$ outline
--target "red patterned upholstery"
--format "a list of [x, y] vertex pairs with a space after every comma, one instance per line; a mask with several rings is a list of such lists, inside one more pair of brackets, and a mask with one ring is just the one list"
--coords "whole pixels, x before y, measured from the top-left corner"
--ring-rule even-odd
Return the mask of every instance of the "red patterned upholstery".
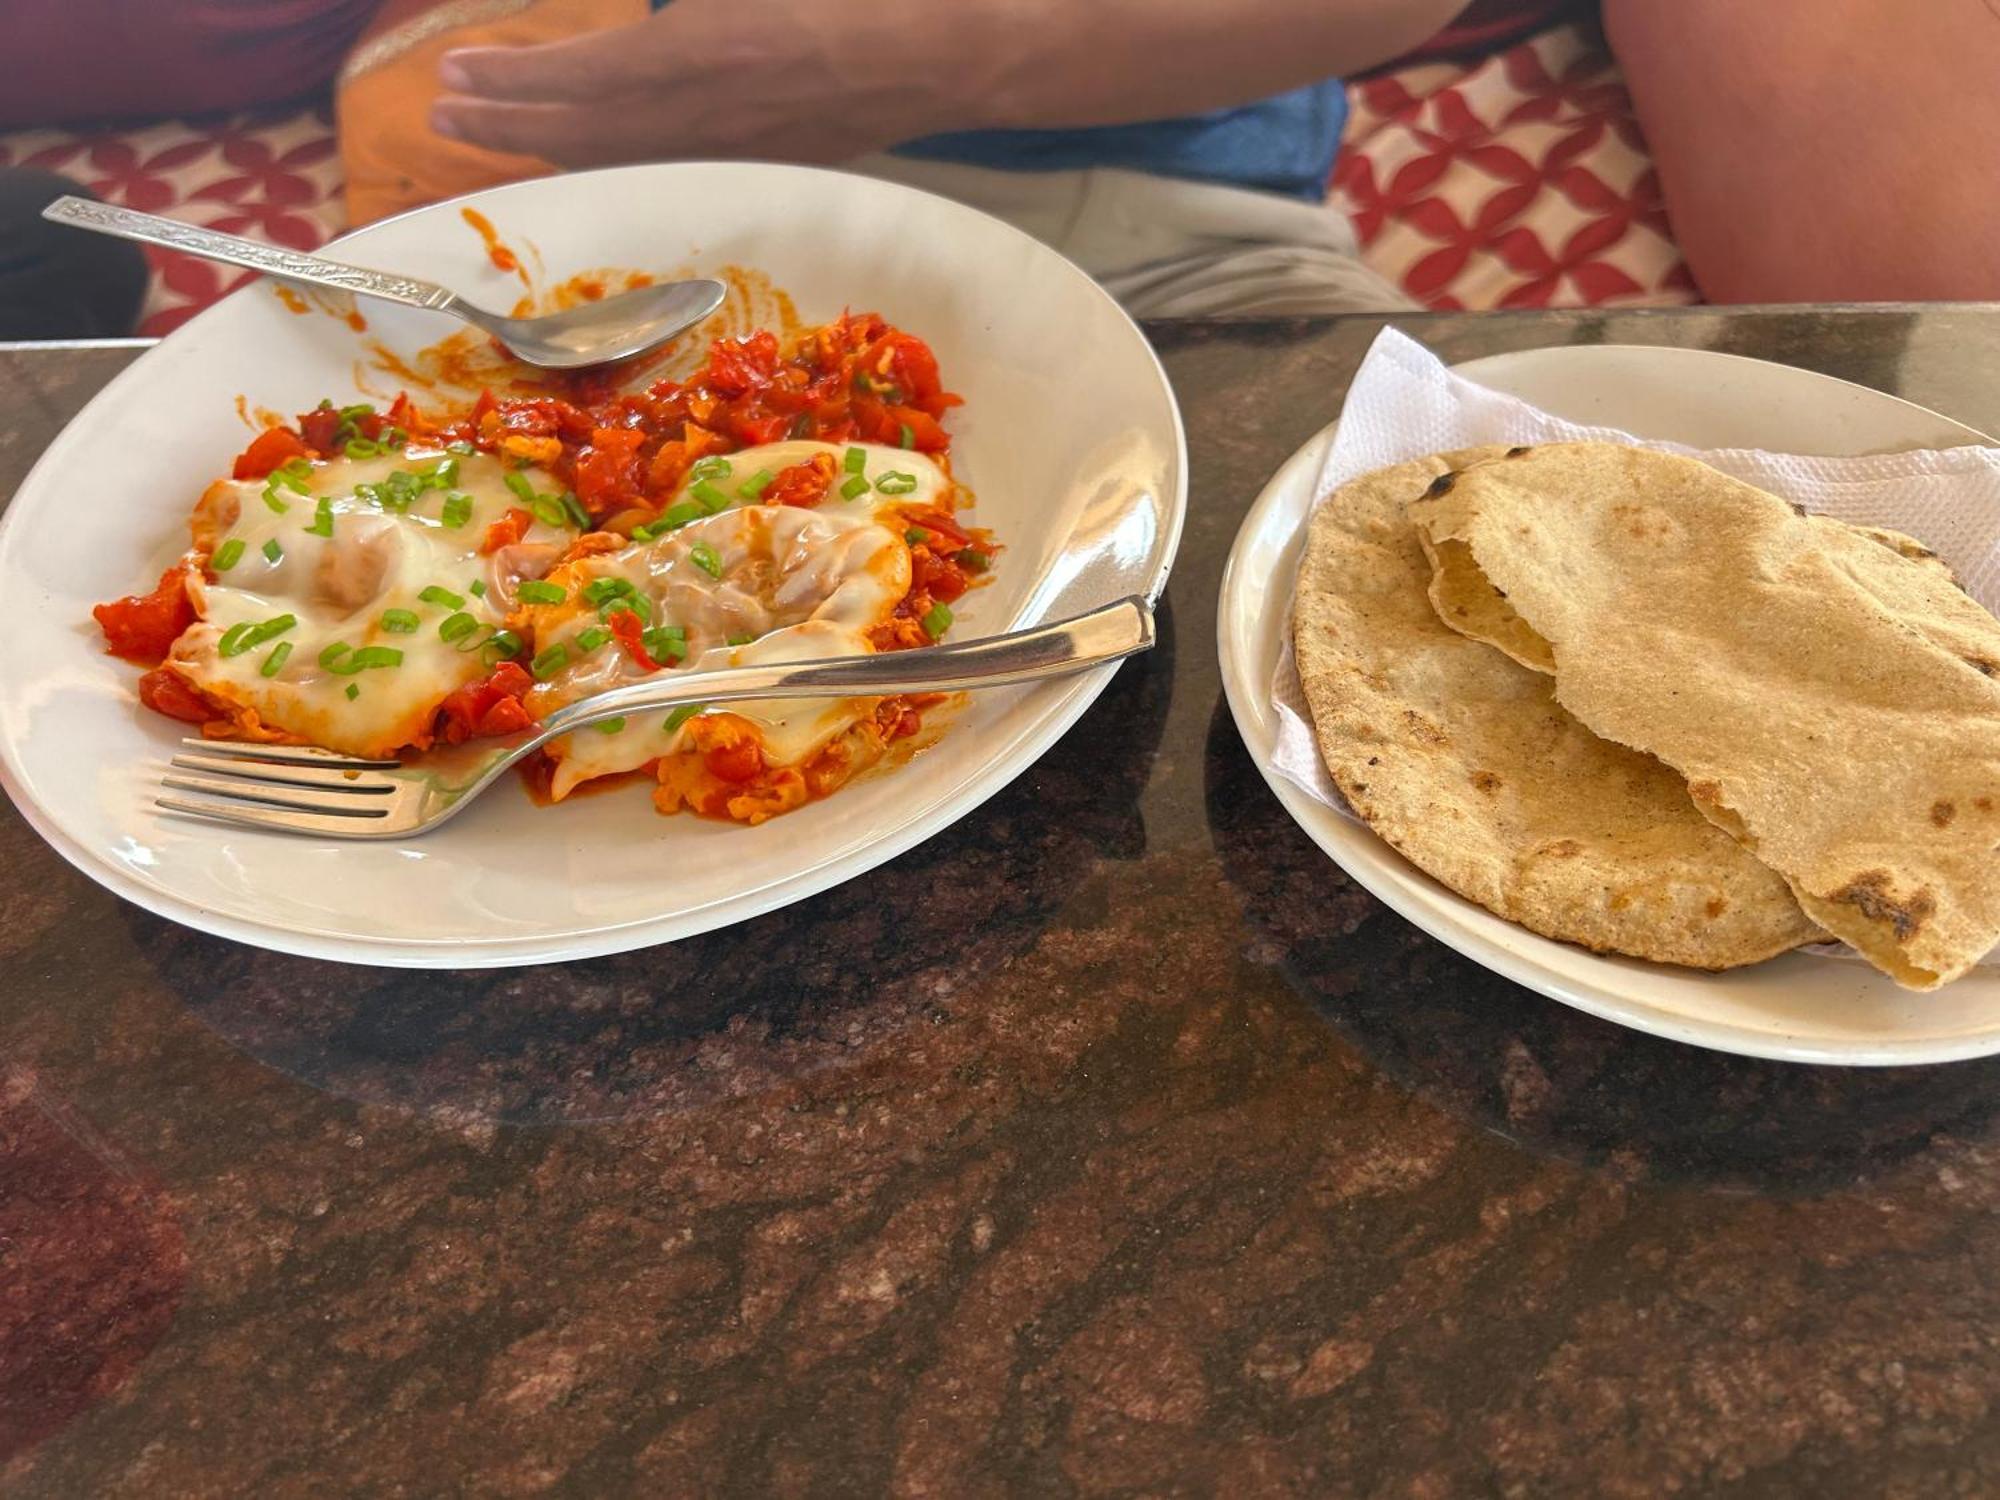
[[[315, 250], [339, 231], [344, 219], [340, 168], [329, 109], [319, 109], [198, 122], [174, 121], [88, 133], [49, 129], [0, 134], [0, 165], [35, 165], [65, 174], [111, 202], [298, 249]], [[161, 336], [252, 275], [184, 255], [147, 249], [154, 273], [137, 332]]]
[[[1428, 62], [1361, 81], [1351, 89], [1353, 112], [1328, 202], [1354, 219], [1368, 263], [1433, 309], [1691, 302], [1700, 300], [1667, 231], [1657, 182], [1614, 65], [1592, 33], [1562, 25], [1478, 63]], [[86, 134], [56, 129], [0, 133], [0, 163], [41, 165], [83, 181], [107, 200], [298, 248], [316, 249], [342, 228], [341, 172], [329, 112], [325, 108], [204, 122], [169, 122]], [[177, 253], [151, 253], [155, 273], [139, 332], [162, 335], [248, 277]]]
[[1426, 63], [1361, 81], [1350, 90], [1352, 114], [1328, 201], [1352, 218], [1369, 264], [1431, 309], [1690, 303], [1700, 300], [1667, 227], [1657, 178], [1614, 63], [1592, 31], [1574, 25], [1558, 27], [1475, 64]]

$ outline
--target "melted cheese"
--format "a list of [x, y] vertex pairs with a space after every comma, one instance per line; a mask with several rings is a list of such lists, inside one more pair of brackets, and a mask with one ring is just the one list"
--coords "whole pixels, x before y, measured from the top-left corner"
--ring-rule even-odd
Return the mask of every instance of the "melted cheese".
[[[916, 480], [909, 493], [886, 495], [873, 488], [849, 502], [838, 491], [850, 475], [842, 468], [827, 499], [812, 509], [742, 502], [643, 544], [578, 560], [550, 575], [571, 592], [564, 604], [530, 610], [538, 648], [561, 642], [571, 647], [571, 663], [529, 698], [531, 710], [543, 716], [556, 707], [646, 676], [615, 643], [581, 652], [575, 638], [600, 622], [582, 592], [595, 578], [622, 577], [650, 602], [653, 621], [684, 628], [691, 656], [676, 672], [695, 674], [728, 666], [867, 654], [869, 628], [889, 618], [910, 586], [910, 556], [896, 511], [938, 503], [952, 483], [936, 465], [914, 452], [869, 445], [863, 474], [872, 482], [893, 471]], [[769, 764], [795, 767], [875, 710], [876, 698], [739, 701], [718, 706], [756, 726]], [[583, 781], [640, 767], [680, 746], [686, 727], [666, 730], [664, 716], [648, 716], [607, 735], [591, 728], [550, 744], [557, 765], [551, 793], [559, 799]], [[801, 441], [755, 447], [730, 456], [731, 472], [709, 481], [729, 495], [759, 472], [776, 473], [822, 452], [843, 459], [845, 446]], [[713, 575], [694, 560], [697, 546], [710, 549], [719, 568]]]
[[[278, 513], [264, 502], [264, 481], [219, 481], [204, 496], [193, 521], [196, 543], [213, 551], [234, 538], [245, 544], [234, 566], [192, 586], [200, 620], [175, 643], [170, 665], [213, 698], [255, 711], [262, 721], [333, 749], [380, 756], [427, 737], [437, 705], [452, 691], [492, 670], [477, 647], [503, 622], [517, 581], [545, 570], [574, 533], [537, 522], [522, 543], [486, 558], [477, 551], [488, 527], [521, 501], [506, 487], [504, 464], [484, 453], [459, 457], [455, 491], [469, 497], [469, 515], [455, 528], [442, 521], [448, 489], [426, 488], [405, 511], [389, 510], [355, 491], [357, 486], [381, 484], [393, 470], [425, 472], [452, 455], [415, 448], [406, 454], [314, 464], [303, 494], [279, 488], [287, 509]], [[321, 653], [336, 643], [401, 651], [402, 664], [342, 674], [320, 664]], [[218, 646], [232, 626], [264, 622], [286, 613], [297, 618], [293, 628], [240, 654], [223, 656]], [[442, 640], [438, 627], [461, 608], [479, 627], [457, 641]], [[417, 616], [417, 629], [404, 633], [385, 629], [382, 616], [394, 608]], [[462, 597], [462, 606], [441, 605], [419, 597], [431, 585]], [[539, 493], [561, 489], [546, 473], [522, 470]], [[262, 671], [281, 642], [292, 646], [273, 676]], [[313, 532], [322, 499], [331, 518], [331, 537]], [[273, 542], [281, 555], [273, 562], [264, 549]]]

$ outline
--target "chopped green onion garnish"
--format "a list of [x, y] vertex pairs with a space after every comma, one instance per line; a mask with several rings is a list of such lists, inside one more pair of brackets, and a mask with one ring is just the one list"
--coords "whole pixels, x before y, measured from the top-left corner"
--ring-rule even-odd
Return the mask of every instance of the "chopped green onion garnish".
[[471, 518], [473, 507], [472, 496], [458, 491], [453, 491], [447, 495], [442, 505], [440, 518], [443, 526], [453, 529], [463, 527]]
[[329, 666], [330, 670], [339, 675], [353, 675], [370, 668], [393, 668], [401, 665], [404, 658], [400, 649], [377, 646], [366, 646], [351, 651]]
[[776, 477], [771, 470], [761, 470], [738, 487], [737, 492], [739, 497], [751, 500], [758, 500]]
[[403, 428], [391, 426], [383, 431], [381, 441], [385, 452], [388, 448], [405, 446], [408, 441], [408, 434]]
[[464, 597], [438, 585], [430, 585], [421, 590], [418, 597], [424, 602], [455, 610], [462, 608], [465, 602]]
[[690, 549], [689, 560], [713, 577], [720, 578], [723, 567], [722, 560], [713, 547], [704, 542], [698, 542]]
[[342, 407], [338, 411], [338, 418], [343, 421], [354, 422], [363, 417], [375, 414], [376, 409], [373, 404], [363, 402]]
[[280, 641], [267, 656], [260, 668], [260, 675], [267, 678], [274, 677], [279, 671], [293, 650], [293, 643], [286, 641]]
[[512, 632], [502, 629], [487, 639], [481, 646], [482, 656], [489, 665], [512, 658], [520, 652], [522, 645], [520, 638]]
[[953, 614], [948, 606], [941, 603], [934, 603], [932, 607], [922, 618], [921, 622], [927, 634], [933, 639], [940, 639], [953, 622]]
[[245, 549], [245, 543], [239, 538], [230, 538], [223, 543], [212, 556], [210, 566], [216, 572], [224, 572], [234, 567], [241, 557]]
[[594, 727], [598, 732], [608, 735], [617, 733], [625, 727], [626, 719], [622, 717], [615, 717], [596, 722]]
[[474, 597], [484, 597], [486, 593], [486, 586], [482, 579], [474, 579], [468, 584], [467, 589], [468, 594]]
[[380, 456], [384, 451], [383, 445], [375, 441], [359, 437], [355, 437], [347, 440], [342, 449], [343, 455], [350, 459], [362, 459]]
[[318, 662], [321, 667], [328, 668], [351, 648], [345, 643], [336, 641], [323, 648], [318, 657]]
[[561, 604], [567, 597], [567, 590], [561, 586], [555, 585], [539, 580], [524, 580], [517, 586], [516, 595], [523, 603], [546, 604]]
[[416, 475], [402, 469], [391, 472], [383, 482], [380, 503], [387, 509], [399, 512], [405, 512], [425, 487]]
[[345, 696], [351, 701], [359, 698], [360, 692], [359, 685], [350, 683], [345, 690]]
[[690, 493], [694, 500], [699, 503], [704, 511], [710, 514], [718, 513], [728, 508], [731, 503], [730, 498], [712, 483], [703, 479], [692, 486]]
[[305, 530], [309, 534], [330, 538], [333, 534], [334, 519], [329, 498], [322, 496], [318, 502], [314, 520]]
[[275, 483], [268, 483], [262, 493], [262, 498], [267, 507], [275, 513], [283, 514], [290, 509], [289, 503], [277, 494]]
[[551, 527], [564, 528], [570, 523], [571, 517], [559, 498], [554, 495], [542, 494], [534, 497], [529, 507], [536, 519]]
[[546, 648], [534, 657], [531, 664], [532, 675], [538, 680], [546, 680], [567, 665], [569, 657], [567, 647], [560, 642]]
[[536, 498], [536, 493], [531, 482], [523, 472], [512, 471], [505, 474], [504, 481], [509, 490], [525, 504], [531, 506]]
[[904, 537], [907, 545], [914, 546], [919, 545], [928, 541], [931, 534], [922, 527], [911, 527], [906, 530]]
[[385, 506], [385, 499], [382, 485], [374, 483], [359, 483], [354, 486], [354, 492], [357, 497], [367, 500], [379, 507]]
[[867, 492], [870, 488], [870, 483], [865, 475], [857, 474], [847, 479], [842, 485], [839, 492], [843, 499], [852, 500]]
[[273, 471], [269, 477], [269, 482], [282, 484], [298, 493], [309, 493], [310, 461], [302, 457], [290, 460]]
[[670, 734], [680, 729], [687, 720], [701, 712], [708, 706], [704, 703], [682, 705], [673, 710], [668, 716], [665, 722], [665, 729]]
[[628, 579], [616, 576], [605, 576], [593, 580], [583, 588], [583, 596], [591, 605], [601, 605], [613, 598], [634, 592], [634, 587]]
[[899, 424], [899, 446], [906, 450], [915, 449], [915, 438], [914, 429], [908, 424]]
[[419, 616], [413, 612], [399, 608], [384, 610], [379, 622], [384, 631], [392, 633], [413, 633], [418, 629], [421, 622]]
[[665, 511], [654, 524], [652, 530], [655, 537], [665, 531], [675, 530], [708, 514], [698, 502], [685, 501], [676, 504]]
[[653, 525], [642, 523], [631, 528], [629, 535], [631, 541], [641, 543], [650, 541], [655, 534]]
[[581, 530], [588, 531], [592, 528], [592, 519], [573, 492], [566, 490], [559, 496], [559, 501], [569, 519]]
[[965, 571], [971, 573], [983, 573], [991, 567], [991, 557], [985, 552], [975, 548], [964, 548], [953, 554], [953, 560]]
[[866, 450], [859, 446], [850, 446], [845, 451], [843, 458], [843, 468], [848, 474], [857, 475], [864, 473], [867, 457]]
[[286, 613], [255, 624], [239, 624], [230, 628], [224, 635], [218, 645], [219, 653], [226, 658], [238, 655], [295, 627], [297, 623], [295, 616]]
[[875, 488], [883, 494], [900, 495], [911, 493], [917, 488], [918, 482], [915, 475], [899, 471], [890, 471], [876, 479]]
[[610, 618], [621, 611], [631, 612], [644, 621], [650, 619], [652, 614], [652, 604], [644, 595], [631, 594], [615, 596], [599, 607], [599, 619], [608, 622]]
[[758, 638], [753, 634], [733, 634], [727, 637], [727, 642], [731, 647], [746, 645], [754, 642]]
[[461, 456], [470, 456], [476, 453], [477, 449], [471, 442], [463, 440], [455, 440], [446, 444], [447, 451], [453, 454]]
[[441, 460], [430, 469], [425, 476], [432, 487], [448, 488], [456, 484], [458, 473], [458, 462], [455, 457]]
[[472, 614], [460, 611], [449, 616], [439, 624], [438, 631], [440, 638], [447, 642], [456, 642], [478, 629], [479, 623]]
[[575, 643], [581, 652], [589, 652], [597, 650], [611, 639], [610, 632], [598, 626], [591, 626], [576, 634]]
[[690, 468], [689, 473], [691, 480], [699, 482], [729, 477], [732, 472], [732, 464], [728, 459], [718, 455], [712, 455], [698, 461]]
[[268, 561], [275, 564], [283, 557], [283, 549], [275, 537], [266, 541], [261, 550]]
[[685, 657], [688, 651], [684, 628], [679, 626], [656, 626], [642, 632], [641, 641], [646, 654], [654, 660], [666, 664], [672, 659]]

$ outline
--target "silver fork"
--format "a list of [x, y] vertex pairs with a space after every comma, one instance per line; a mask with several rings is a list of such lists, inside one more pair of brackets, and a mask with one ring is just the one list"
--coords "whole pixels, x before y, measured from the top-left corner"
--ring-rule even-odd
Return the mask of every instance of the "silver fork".
[[163, 787], [200, 796], [160, 795], [156, 804], [169, 811], [232, 824], [344, 839], [395, 839], [426, 833], [456, 814], [512, 765], [553, 738], [605, 720], [685, 706], [759, 698], [892, 695], [999, 687], [1066, 675], [1145, 651], [1155, 640], [1151, 606], [1137, 596], [1065, 621], [974, 641], [856, 657], [728, 668], [697, 674], [651, 678], [584, 699], [553, 714], [532, 733], [506, 742], [434, 751], [411, 763], [356, 758], [315, 746], [289, 746], [190, 738], [163, 778]]

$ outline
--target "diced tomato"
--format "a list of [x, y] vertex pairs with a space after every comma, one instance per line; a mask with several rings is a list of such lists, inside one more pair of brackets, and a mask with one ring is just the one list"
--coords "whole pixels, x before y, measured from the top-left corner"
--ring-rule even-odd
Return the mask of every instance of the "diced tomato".
[[593, 515], [603, 515], [641, 502], [639, 452], [647, 437], [643, 432], [628, 428], [598, 427], [593, 430], [589, 444], [576, 453], [573, 488], [581, 504]]
[[461, 743], [472, 737], [507, 735], [528, 727], [533, 722], [520, 699], [533, 684], [532, 676], [516, 662], [504, 662], [488, 677], [466, 684], [447, 696], [439, 706], [436, 722], [436, 737], [448, 743]]
[[780, 471], [761, 497], [765, 503], [785, 505], [803, 508], [817, 506], [826, 498], [838, 470], [833, 455], [818, 452], [806, 461]]
[[778, 372], [779, 348], [775, 336], [766, 330], [739, 340], [718, 339], [712, 344], [702, 383], [726, 397], [741, 397], [771, 384]]
[[521, 540], [533, 523], [533, 517], [527, 510], [517, 507], [510, 507], [500, 519], [490, 524], [485, 533], [479, 549], [482, 554], [490, 554]]
[[972, 537], [961, 528], [950, 514], [933, 507], [907, 509], [902, 513], [905, 526], [920, 528], [946, 540], [951, 544], [949, 551], [971, 545]]
[[715, 745], [704, 752], [703, 759], [706, 769], [718, 779], [736, 784], [744, 784], [753, 780], [763, 771], [763, 758], [761, 749], [755, 741], [746, 737], [732, 743]]
[[910, 447], [927, 454], [945, 451], [949, 445], [949, 438], [935, 417], [914, 406], [889, 406], [885, 413], [885, 422], [893, 431], [893, 436], [885, 435], [884, 440], [900, 446], [903, 441], [903, 427], [910, 428]]
[[158, 665], [167, 655], [174, 641], [195, 621], [195, 610], [185, 587], [190, 564], [184, 560], [164, 572], [154, 590], [148, 594], [131, 596], [94, 607], [93, 611], [112, 654], [144, 665]]
[[618, 610], [611, 614], [608, 621], [609, 629], [630, 658], [642, 671], [653, 672], [661, 670], [679, 658], [671, 658], [666, 664], [655, 660], [646, 649], [643, 640], [643, 625], [638, 614], [630, 610]]
[[158, 667], [141, 677], [138, 688], [139, 699], [147, 707], [170, 718], [198, 724], [217, 718], [218, 712], [193, 690], [179, 674], [165, 667]]
[[257, 436], [235, 461], [231, 477], [239, 480], [263, 478], [284, 464], [296, 458], [310, 459], [313, 454], [299, 434], [285, 427], [269, 427]]
[[340, 422], [339, 411], [329, 405], [299, 415], [298, 428], [304, 442], [322, 457], [331, 456], [335, 451]]
[[961, 568], [948, 557], [941, 557], [927, 546], [912, 548], [912, 594], [928, 594], [933, 600], [952, 601], [963, 595], [969, 586], [969, 581]]

